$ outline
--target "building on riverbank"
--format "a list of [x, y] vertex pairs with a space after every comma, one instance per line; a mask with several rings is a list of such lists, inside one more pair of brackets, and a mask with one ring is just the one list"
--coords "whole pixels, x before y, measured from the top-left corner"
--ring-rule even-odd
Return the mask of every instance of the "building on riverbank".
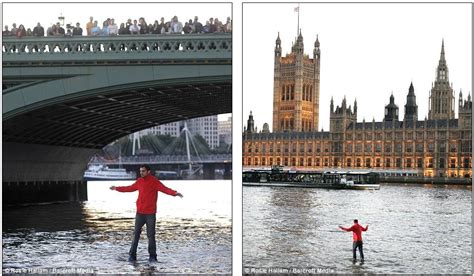
[[404, 117], [400, 119], [399, 108], [392, 93], [385, 108], [384, 117], [382, 121], [357, 122], [357, 100], [352, 106], [348, 104], [345, 97], [335, 108], [333, 98], [330, 103], [330, 131], [318, 131], [319, 109], [320, 44], [317, 38], [314, 44], [313, 59], [303, 53], [303, 39], [300, 33], [289, 54], [285, 58], [281, 56], [281, 43], [279, 35], [276, 41], [274, 71], [273, 120], [273, 132], [269, 131], [268, 124], [265, 124], [260, 132], [256, 131], [252, 114], [250, 114], [243, 132], [243, 167], [266, 167], [276, 165], [292, 167], [296, 169], [363, 169], [377, 171], [396, 171], [403, 170], [415, 172], [415, 175], [429, 177], [472, 177], [472, 100], [470, 91], [466, 98], [460, 90], [458, 96], [458, 117], [455, 116], [455, 93], [450, 82], [443, 41], [435, 80], [430, 91], [428, 117], [419, 121], [415, 90], [412, 82], [409, 87], [404, 112]]

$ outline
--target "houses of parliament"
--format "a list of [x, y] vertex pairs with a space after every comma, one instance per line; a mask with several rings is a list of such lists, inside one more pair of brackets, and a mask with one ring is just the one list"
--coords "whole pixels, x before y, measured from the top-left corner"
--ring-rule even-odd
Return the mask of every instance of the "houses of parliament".
[[430, 177], [472, 177], [472, 101], [470, 93], [465, 98], [460, 90], [458, 100], [458, 117], [455, 116], [455, 93], [449, 82], [449, 74], [443, 40], [435, 80], [430, 92], [428, 118], [419, 121], [414, 84], [409, 85], [403, 114], [400, 114], [393, 95], [390, 96], [382, 121], [357, 121], [357, 100], [350, 106], [344, 97], [340, 105], [335, 106], [332, 98], [330, 104], [330, 131], [318, 131], [320, 82], [320, 43], [317, 37], [314, 43], [312, 59], [304, 53], [303, 37], [300, 32], [289, 54], [282, 56], [281, 41], [279, 35], [276, 40], [274, 62], [273, 132], [269, 132], [269, 126], [265, 123], [261, 131], [256, 132], [252, 113], [250, 113], [243, 135], [243, 167], [267, 167], [278, 165], [304, 170], [322, 170], [331, 169], [412, 172], [416, 175]]

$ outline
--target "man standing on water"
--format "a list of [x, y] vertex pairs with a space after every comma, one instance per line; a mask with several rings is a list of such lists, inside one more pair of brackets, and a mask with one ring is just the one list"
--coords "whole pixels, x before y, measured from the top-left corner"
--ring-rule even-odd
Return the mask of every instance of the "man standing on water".
[[135, 221], [134, 235], [132, 245], [129, 254], [129, 261], [136, 261], [136, 256], [138, 244], [143, 225], [146, 224], [148, 241], [149, 262], [157, 262], [156, 245], [155, 235], [156, 213], [156, 208], [158, 193], [160, 191], [169, 195], [183, 197], [182, 194], [169, 188], [164, 185], [156, 178], [150, 174], [150, 168], [147, 164], [140, 166], [140, 176], [135, 183], [129, 186], [123, 186], [119, 187], [111, 186], [110, 189], [122, 192], [128, 192], [139, 191], [138, 198], [136, 203], [137, 207], [137, 211]]
[[356, 250], [358, 247], [361, 259], [362, 264], [364, 261], [363, 248], [362, 235], [362, 231], [367, 231], [368, 229], [368, 224], [364, 229], [364, 227], [358, 224], [358, 220], [354, 218], [354, 223], [350, 228], [346, 228], [341, 226], [338, 227], [341, 229], [348, 232], [353, 232], [353, 262], [356, 262]]

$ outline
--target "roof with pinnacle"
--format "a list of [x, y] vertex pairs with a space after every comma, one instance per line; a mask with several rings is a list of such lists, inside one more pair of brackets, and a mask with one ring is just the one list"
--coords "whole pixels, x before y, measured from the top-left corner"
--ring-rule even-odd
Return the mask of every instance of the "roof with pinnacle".
[[415, 121], [395, 121], [373, 122], [364, 122], [350, 123], [347, 128], [347, 130], [352, 130], [373, 129], [377, 130], [386, 129], [396, 128], [394, 129], [412, 128], [416, 127], [418, 129], [427, 128], [431, 129], [432, 128], [446, 128], [449, 124], [449, 128], [458, 128], [458, 119], [449, 119], [451, 120], [443, 119], [437, 120]]
[[300, 139], [329, 139], [330, 135], [330, 133], [326, 131], [326, 132], [322, 131], [324, 132], [280, 132], [260, 133], [256, 133], [246, 134], [247, 139], [258, 140], [277, 140], [284, 139], [282, 140], [289, 139], [287, 140]]

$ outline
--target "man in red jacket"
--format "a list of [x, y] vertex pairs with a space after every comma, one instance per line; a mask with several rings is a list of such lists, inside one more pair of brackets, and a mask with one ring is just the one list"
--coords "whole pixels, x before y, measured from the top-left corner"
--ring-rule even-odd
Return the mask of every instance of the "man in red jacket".
[[137, 211], [135, 221], [134, 236], [131, 248], [129, 252], [129, 261], [136, 261], [136, 256], [138, 244], [143, 225], [147, 225], [148, 249], [150, 262], [156, 262], [157, 260], [155, 235], [156, 213], [156, 208], [158, 193], [160, 191], [169, 195], [183, 197], [182, 194], [175, 191], [165, 186], [156, 178], [150, 174], [150, 168], [147, 164], [140, 167], [140, 173], [141, 177], [133, 184], [129, 186], [123, 186], [119, 187], [111, 186], [110, 189], [122, 192], [128, 192], [139, 191], [138, 198], [136, 203], [137, 207]]
[[362, 231], [367, 231], [368, 229], [368, 224], [364, 229], [364, 227], [358, 224], [358, 220], [354, 218], [354, 223], [350, 228], [346, 228], [341, 226], [339, 226], [339, 228], [345, 231], [351, 232], [352, 230], [353, 234], [353, 262], [357, 261], [356, 260], [356, 250], [358, 247], [360, 255], [361, 259], [361, 262], [364, 262], [363, 248], [362, 235]]

